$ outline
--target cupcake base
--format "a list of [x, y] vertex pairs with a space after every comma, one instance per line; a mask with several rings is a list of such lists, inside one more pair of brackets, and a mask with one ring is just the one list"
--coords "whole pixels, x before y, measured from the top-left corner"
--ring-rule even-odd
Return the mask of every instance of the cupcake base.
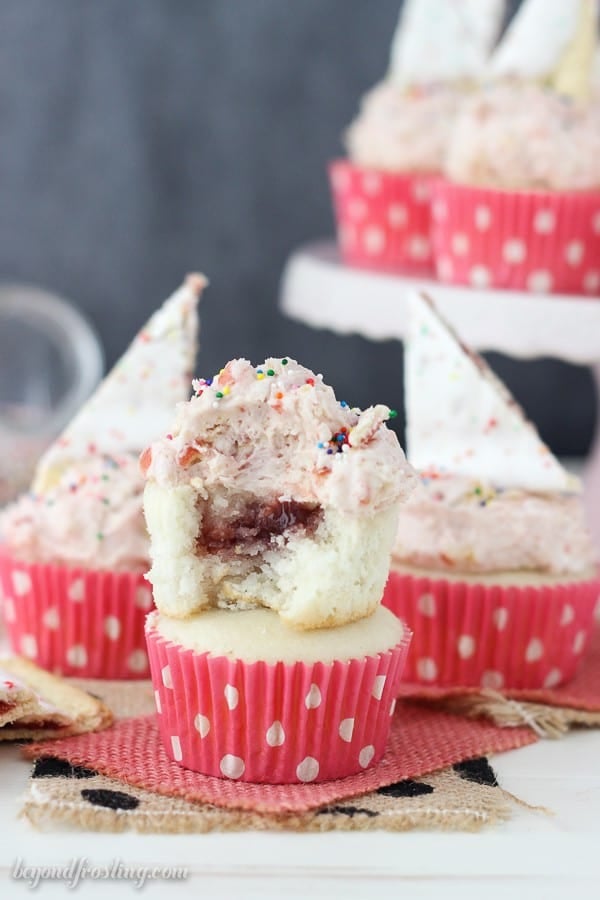
[[0, 592], [3, 597], [3, 614], [12, 651], [57, 674], [65, 676], [112, 679], [137, 679], [150, 677], [144, 635], [144, 622], [147, 614], [153, 607], [152, 592], [142, 573], [94, 571], [49, 564], [29, 564], [0, 553]]
[[437, 276], [442, 283], [469, 284], [476, 288], [498, 288], [530, 291], [535, 293], [600, 294], [600, 191], [563, 192], [533, 191], [515, 191], [475, 187], [438, 179], [432, 185], [432, 220], [431, 233]]
[[385, 750], [394, 705], [410, 638], [408, 628], [399, 644], [384, 652], [344, 661], [308, 663], [282, 663], [249, 662], [195, 651], [165, 638], [158, 632], [155, 615], [147, 617], [146, 635], [160, 731], [168, 756], [183, 767], [209, 775], [242, 781], [276, 784], [328, 781], [357, 773], [378, 763]]
[[343, 158], [330, 163], [329, 172], [337, 227], [338, 243], [342, 257], [347, 264], [389, 271], [395, 271], [418, 275], [431, 274], [433, 267], [433, 258], [430, 242], [430, 186], [433, 179], [432, 175], [396, 173], [356, 166]]
[[453, 687], [478, 687], [497, 690], [508, 689], [555, 687], [568, 681], [574, 677], [587, 648], [594, 625], [594, 610], [600, 591], [600, 579], [540, 585], [478, 583], [392, 570], [384, 593], [383, 604], [415, 631], [406, 664], [403, 680], [423, 685]]

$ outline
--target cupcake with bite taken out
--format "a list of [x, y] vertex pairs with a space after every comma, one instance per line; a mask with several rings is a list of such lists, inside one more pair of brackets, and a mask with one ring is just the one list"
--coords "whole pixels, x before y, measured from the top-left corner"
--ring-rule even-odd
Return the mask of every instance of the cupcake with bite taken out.
[[481, 0], [476, 4], [463, 0], [440, 4], [434, 0], [406, 0], [393, 42], [389, 71], [383, 81], [375, 86], [362, 100], [359, 113], [346, 132], [345, 141], [348, 158], [332, 162], [330, 171], [340, 250], [345, 262], [375, 268], [419, 273], [430, 271], [433, 262], [430, 244], [430, 190], [432, 181], [441, 173], [454, 121], [462, 101], [480, 74], [500, 28], [505, 8], [504, 0]]
[[558, 463], [502, 383], [493, 374], [482, 358], [466, 348], [426, 298], [415, 294], [405, 360], [408, 454], [421, 475], [421, 483], [401, 510], [384, 604], [407, 622], [415, 634], [407, 664], [406, 679], [426, 685], [471, 686], [494, 689], [554, 687], [573, 678], [586, 650], [593, 625], [593, 614], [600, 587], [596, 555], [584, 518], [578, 482]]
[[147, 678], [149, 673], [144, 636], [144, 619], [153, 606], [151, 591], [143, 578], [149, 562], [149, 541], [142, 508], [144, 483], [137, 460], [144, 444], [167, 426], [173, 403], [186, 398], [196, 351], [198, 298], [205, 282], [201, 276], [191, 276], [151, 319], [81, 411], [39, 461], [32, 489], [5, 510], [0, 518], [0, 581], [6, 624], [13, 651], [34, 660], [38, 664], [59, 674], [106, 678]]
[[394, 433], [385, 426], [391, 410], [379, 405], [362, 412], [336, 400], [333, 390], [318, 376], [289, 358], [270, 359], [257, 368], [244, 359], [232, 360], [215, 378], [196, 382], [196, 393], [189, 402], [179, 405], [171, 433], [142, 453], [141, 464], [147, 480], [143, 505], [151, 541], [152, 566], [149, 575], [158, 611], [147, 619], [147, 640], [162, 737], [169, 756], [184, 766], [210, 775], [262, 782], [319, 781], [349, 775], [377, 762], [383, 753], [393, 704], [410, 634], [404, 625], [380, 605], [400, 508], [416, 482]]

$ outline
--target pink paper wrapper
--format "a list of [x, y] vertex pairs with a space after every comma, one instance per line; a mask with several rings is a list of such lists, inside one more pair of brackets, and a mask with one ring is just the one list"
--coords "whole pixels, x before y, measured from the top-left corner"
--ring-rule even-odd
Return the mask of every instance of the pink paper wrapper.
[[431, 185], [432, 199], [431, 236], [437, 276], [441, 282], [467, 284], [479, 288], [492, 287], [537, 292], [600, 295], [600, 192], [531, 192], [472, 187], [437, 178]]
[[344, 158], [330, 163], [329, 171], [336, 221], [339, 248], [344, 261], [351, 265], [416, 274], [432, 274], [433, 260], [430, 243], [430, 187], [433, 177], [425, 174], [400, 174], [356, 166]]
[[99, 571], [45, 564], [27, 564], [0, 552], [0, 591], [3, 596], [4, 619], [13, 652], [27, 657], [42, 667], [61, 675], [113, 679], [129, 679], [148, 678], [150, 674], [144, 636], [145, 616], [153, 608], [152, 591], [141, 573]]
[[411, 636], [407, 628], [403, 641], [388, 651], [359, 659], [311, 664], [251, 663], [198, 653], [162, 638], [148, 617], [146, 633], [161, 735], [168, 756], [181, 766], [207, 775], [249, 782], [277, 784], [326, 781], [352, 775], [376, 764], [383, 756], [390, 727], [390, 721]]
[[499, 690], [557, 687], [573, 678], [588, 646], [594, 624], [594, 608], [600, 592], [600, 580], [541, 586], [508, 586], [479, 584], [418, 576], [391, 571], [382, 603], [407, 623], [414, 633], [402, 681], [431, 686], [475, 686]]

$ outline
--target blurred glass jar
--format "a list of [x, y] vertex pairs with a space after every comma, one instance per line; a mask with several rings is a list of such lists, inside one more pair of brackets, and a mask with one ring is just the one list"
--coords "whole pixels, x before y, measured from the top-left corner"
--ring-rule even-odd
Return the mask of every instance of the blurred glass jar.
[[104, 366], [103, 352], [98, 337], [89, 323], [70, 303], [44, 290], [27, 285], [8, 284], [0, 286], [0, 505], [9, 501], [29, 485], [37, 459], [78, 410], [102, 377]]

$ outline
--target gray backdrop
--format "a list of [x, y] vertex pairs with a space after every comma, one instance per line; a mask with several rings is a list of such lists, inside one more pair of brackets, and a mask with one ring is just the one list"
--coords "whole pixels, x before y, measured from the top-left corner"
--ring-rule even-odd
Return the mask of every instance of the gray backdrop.
[[[324, 374], [349, 402], [364, 405], [377, 400], [401, 406], [401, 348], [395, 343], [373, 345], [359, 338], [341, 338], [286, 321], [276, 310], [278, 282], [286, 256], [299, 244], [333, 231], [325, 163], [340, 151], [339, 134], [355, 113], [359, 96], [384, 73], [400, 0], [111, 0], [1, 0], [0, 11], [0, 278], [37, 282], [74, 300], [94, 320], [112, 362], [145, 318], [191, 268], [204, 270], [213, 282], [202, 308], [203, 329], [202, 372], [211, 373], [231, 356], [244, 355], [257, 362], [267, 355], [293, 355]], [[495, 358], [492, 362], [536, 419], [556, 451], [578, 454], [587, 448], [593, 424], [593, 396], [589, 373], [554, 363], [521, 363]]]

